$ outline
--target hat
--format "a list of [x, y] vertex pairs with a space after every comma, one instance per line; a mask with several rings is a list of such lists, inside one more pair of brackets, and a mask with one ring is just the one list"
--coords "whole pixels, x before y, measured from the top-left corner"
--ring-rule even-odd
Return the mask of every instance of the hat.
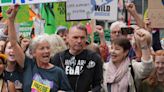
[[67, 27], [63, 26], [59, 26], [58, 28], [57, 26], [56, 33], [57, 34], [67, 31]]

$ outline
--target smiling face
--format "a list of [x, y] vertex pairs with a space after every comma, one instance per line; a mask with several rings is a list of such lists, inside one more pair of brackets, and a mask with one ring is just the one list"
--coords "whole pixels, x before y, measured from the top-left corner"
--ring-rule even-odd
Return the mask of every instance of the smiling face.
[[49, 63], [50, 59], [50, 45], [47, 41], [43, 41], [39, 43], [38, 43], [34, 51], [33, 52], [33, 56], [36, 60], [37, 62], [42, 63]]
[[123, 37], [119, 37], [119, 38], [114, 39], [111, 45], [111, 48], [110, 53], [112, 62], [115, 63], [119, 64], [120, 63], [126, 58], [127, 58], [129, 50], [130, 50], [131, 46], [130, 42], [127, 38]]
[[7, 55], [7, 61], [11, 61], [12, 62], [16, 61], [15, 54], [10, 42], [7, 42], [6, 44], [5, 51], [5, 55]]
[[162, 75], [163, 73], [164, 75], [164, 56], [156, 56], [155, 59], [155, 66], [158, 74]]
[[111, 55], [110, 53], [113, 64], [114, 63], [121, 63], [123, 60], [124, 59], [126, 58], [128, 51], [124, 51], [124, 49], [120, 46], [116, 44], [112, 44], [111, 47]]

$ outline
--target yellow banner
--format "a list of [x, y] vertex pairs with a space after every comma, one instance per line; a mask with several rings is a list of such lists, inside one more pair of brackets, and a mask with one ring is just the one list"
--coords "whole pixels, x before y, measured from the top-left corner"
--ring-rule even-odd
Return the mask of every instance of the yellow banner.
[[33, 79], [32, 87], [31, 85], [32, 90], [36, 90], [38, 92], [50, 92], [50, 87], [47, 86], [41, 83], [34, 80]]

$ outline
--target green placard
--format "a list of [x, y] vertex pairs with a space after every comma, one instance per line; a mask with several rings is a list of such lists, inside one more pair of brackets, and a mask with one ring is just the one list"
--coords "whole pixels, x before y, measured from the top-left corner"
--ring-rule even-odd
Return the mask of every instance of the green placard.
[[[19, 7], [19, 9], [18, 13], [16, 17], [16, 23], [21, 23], [29, 21], [29, 6], [27, 5], [23, 5]], [[3, 8], [2, 6], [2, 11], [4, 19], [5, 18], [7, 18], [6, 11], [8, 10], [9, 6], [4, 6]]]
[[1, 3], [11, 3], [13, 1], [11, 0], [1, 0]]
[[32, 29], [33, 23], [32, 21], [27, 21], [29, 22], [20, 23], [19, 26], [18, 31], [19, 29], [19, 34], [21, 34], [25, 37], [26, 37], [30, 38], [30, 34]]

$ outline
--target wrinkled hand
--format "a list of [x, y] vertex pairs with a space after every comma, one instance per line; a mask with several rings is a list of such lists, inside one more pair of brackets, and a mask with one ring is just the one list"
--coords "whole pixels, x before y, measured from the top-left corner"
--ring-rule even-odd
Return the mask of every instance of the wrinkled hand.
[[126, 5], [126, 9], [127, 9], [129, 13], [134, 14], [132, 13], [136, 13], [136, 8], [134, 4], [132, 3], [127, 3]]
[[19, 5], [16, 5], [12, 6], [8, 9], [6, 13], [7, 13], [8, 18], [10, 21], [14, 21], [19, 8]]
[[98, 25], [97, 24], [95, 32], [98, 32], [100, 36], [104, 36], [104, 30], [102, 26]]
[[152, 32], [150, 19], [148, 18], [147, 17], [144, 21], [145, 27], [145, 29], [149, 31], [151, 33]]
[[134, 34], [134, 36], [138, 46], [140, 47], [144, 46], [148, 46], [147, 37], [147, 35], [146, 30], [142, 29], [138, 29], [140, 30], [136, 30]]

